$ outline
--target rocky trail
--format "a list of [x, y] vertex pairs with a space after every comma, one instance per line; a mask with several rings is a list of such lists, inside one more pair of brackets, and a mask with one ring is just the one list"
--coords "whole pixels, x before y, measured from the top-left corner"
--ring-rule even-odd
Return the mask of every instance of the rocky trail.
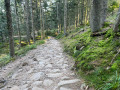
[[[10, 63], [6, 66], [0, 69], [0, 76], [1, 80], [3, 77], [6, 81], [5, 80], [6, 85], [0, 89], [1, 90], [88, 90], [87, 88], [89, 87], [85, 86], [84, 81], [81, 79], [77, 78], [74, 71], [71, 71], [71, 69], [74, 63], [71, 57], [70, 57], [64, 53], [61, 45], [59, 41], [58, 41], [53, 38], [52, 38], [48, 40], [47, 41], [45, 44], [39, 46], [35, 49], [28, 52], [25, 57], [20, 58], [15, 61]], [[0, 82], [0, 86], [5, 83]]]

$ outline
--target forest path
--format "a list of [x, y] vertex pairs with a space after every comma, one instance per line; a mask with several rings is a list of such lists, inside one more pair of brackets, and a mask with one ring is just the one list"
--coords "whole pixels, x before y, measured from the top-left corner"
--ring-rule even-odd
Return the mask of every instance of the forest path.
[[0, 70], [0, 76], [1, 78], [5, 78], [7, 81], [7, 83], [5, 87], [0, 89], [1, 90], [87, 90], [83, 81], [77, 78], [77, 77], [73, 71], [71, 71], [71, 68], [73, 65], [74, 64], [71, 58], [64, 53], [61, 45], [59, 41], [58, 41], [53, 38], [52, 38], [48, 40], [47, 41], [45, 44], [39, 46], [35, 49], [30, 51], [23, 57], [9, 64]]

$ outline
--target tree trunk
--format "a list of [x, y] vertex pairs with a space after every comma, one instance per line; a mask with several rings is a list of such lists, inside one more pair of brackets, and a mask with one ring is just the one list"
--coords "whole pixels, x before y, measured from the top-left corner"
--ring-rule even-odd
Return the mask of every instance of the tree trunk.
[[24, 26], [26, 33], [26, 42], [28, 42], [28, 37], [26, 24], [26, 19], [27, 21], [26, 16], [26, 8], [24, 4], [23, 8], [24, 14], [23, 15], [24, 19], [23, 24], [24, 22]]
[[29, 0], [25, 0], [25, 4], [26, 14], [26, 23], [27, 35], [27, 40], [30, 46], [31, 43], [30, 42], [30, 35], [31, 37], [30, 32], [29, 19], [29, 9], [28, 11], [29, 7]]
[[102, 5], [101, 12], [101, 28], [103, 26], [106, 19], [107, 13], [107, 6], [108, 0], [101, 0], [101, 7]]
[[19, 25], [19, 21], [18, 12], [17, 1], [15, 0], [15, 7], [16, 19], [17, 28], [19, 40], [19, 50], [21, 46], [21, 33]]
[[77, 25], [79, 25], [80, 17], [80, 9], [79, 8], [80, 4], [78, 2], [78, 13], [77, 20], [78, 18], [77, 23]]
[[58, 28], [58, 33], [60, 33], [59, 22], [59, 6], [58, 5], [59, 5], [57, 1], [57, 18]]
[[75, 30], [77, 27], [77, 17], [75, 15]]
[[41, 35], [41, 39], [43, 39], [43, 21], [42, 16], [43, 18], [42, 14], [43, 15], [42, 11], [41, 0], [40, 1], [40, 25]]
[[114, 26], [113, 30], [115, 33], [119, 31], [120, 30], [119, 25], [120, 27], [120, 5], [119, 7], [118, 14], [116, 20], [116, 22]]
[[92, 5], [91, 12], [90, 23], [92, 30], [93, 34], [95, 32], [98, 32], [103, 26], [106, 19], [107, 9], [107, 0], [93, 0]]
[[90, 25], [93, 33], [96, 32], [98, 32], [101, 28], [101, 22], [100, 24], [101, 16], [101, 0], [93, 0], [92, 5], [91, 12]]
[[40, 35], [40, 30], [39, 32], [40, 29], [38, 25], [39, 21], [38, 17], [39, 19], [39, 13], [38, 4], [38, 0], [35, 1], [36, 7], [35, 6], [36, 15], [35, 20], [36, 20], [35, 24], [35, 28], [37, 32], [37, 35]]
[[42, 39], [46, 38], [45, 37], [45, 31], [44, 33], [45, 27], [45, 20], [44, 15], [45, 17], [44, 12], [42, 9], [42, 32], [43, 38]]
[[30, 6], [31, 10], [31, 20], [32, 28], [33, 38], [34, 44], [35, 42], [35, 32], [34, 25], [34, 21], [33, 8], [33, 0], [30, 0], [31, 8]]
[[84, 24], [84, 21], [83, 23], [84, 19], [84, 0], [82, 0], [81, 3], [81, 24]]
[[66, 37], [67, 33], [67, 0], [65, 0], [64, 5], [64, 34]]
[[7, 23], [9, 36], [9, 41], [10, 55], [12, 57], [14, 57], [15, 54], [14, 47], [13, 32], [12, 21], [11, 13], [10, 4], [10, 0], [5, 0], [5, 5], [6, 11]]

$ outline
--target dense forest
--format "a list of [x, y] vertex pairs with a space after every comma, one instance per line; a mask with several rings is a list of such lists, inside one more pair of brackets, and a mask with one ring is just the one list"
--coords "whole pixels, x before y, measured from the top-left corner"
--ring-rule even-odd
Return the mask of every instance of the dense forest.
[[[94, 89], [92, 90], [119, 90], [120, 88], [120, 31], [120, 0], [0, 0], [0, 68], [5, 67], [8, 63], [16, 61], [16, 59], [25, 56], [29, 50], [36, 49], [39, 45], [47, 43], [47, 39], [48, 40], [53, 37], [61, 42], [64, 46], [64, 51], [75, 59], [75, 63], [71, 70], [76, 71], [77, 75], [82, 77], [88, 86], [85, 90], [89, 90], [89, 87]], [[71, 89], [74, 90], [80, 90], [78, 89]], [[4, 90], [9, 90], [8, 88]], [[64, 90], [63, 88], [59, 90]]]

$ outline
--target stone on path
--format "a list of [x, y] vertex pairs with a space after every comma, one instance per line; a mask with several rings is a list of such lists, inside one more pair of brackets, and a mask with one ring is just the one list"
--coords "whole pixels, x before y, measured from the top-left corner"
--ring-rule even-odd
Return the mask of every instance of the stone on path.
[[55, 73], [60, 72], [60, 69], [53, 69], [52, 72]]
[[40, 67], [44, 67], [45, 65], [45, 63], [43, 62], [39, 62]]
[[29, 74], [33, 72], [35, 70], [33, 68], [31, 69], [27, 72]]
[[72, 89], [61, 87], [60, 90], [72, 90]]
[[45, 90], [45, 89], [37, 87], [33, 87], [32, 90]]
[[68, 80], [60, 81], [58, 84], [59, 87], [65, 85], [71, 84], [81, 81], [79, 79], [75, 79], [73, 80]]
[[67, 80], [71, 78], [69, 77], [65, 76], [61, 78], [63, 80]]
[[49, 85], [53, 84], [53, 81], [48, 79], [47, 79], [45, 81], [44, 79], [43, 85], [46, 86], [51, 86]]
[[29, 84], [26, 84], [20, 87], [21, 89], [22, 90], [29, 90], [27, 89], [28, 85]]
[[62, 73], [57, 73], [53, 74], [49, 73], [51, 74], [47, 74], [48, 77], [55, 78], [62, 76]]
[[31, 80], [35, 80], [36, 81], [42, 78], [43, 76], [44, 78], [44, 73], [43, 72], [40, 72], [38, 73], [33, 74], [32, 78], [31, 76]]
[[85, 83], [84, 85], [83, 83], [80, 88], [82, 89], [80, 90], [84, 90], [86, 87]]
[[17, 86], [13, 86], [10, 90], [19, 90], [21, 89]]
[[49, 64], [45, 67], [47, 68], [51, 68], [52, 66], [52, 64]]
[[35, 86], [39, 86], [43, 84], [41, 83], [44, 81], [36, 81], [31, 85]]
[[15, 79], [17, 77], [17, 73], [15, 73], [14, 75], [13, 73], [12, 79]]

